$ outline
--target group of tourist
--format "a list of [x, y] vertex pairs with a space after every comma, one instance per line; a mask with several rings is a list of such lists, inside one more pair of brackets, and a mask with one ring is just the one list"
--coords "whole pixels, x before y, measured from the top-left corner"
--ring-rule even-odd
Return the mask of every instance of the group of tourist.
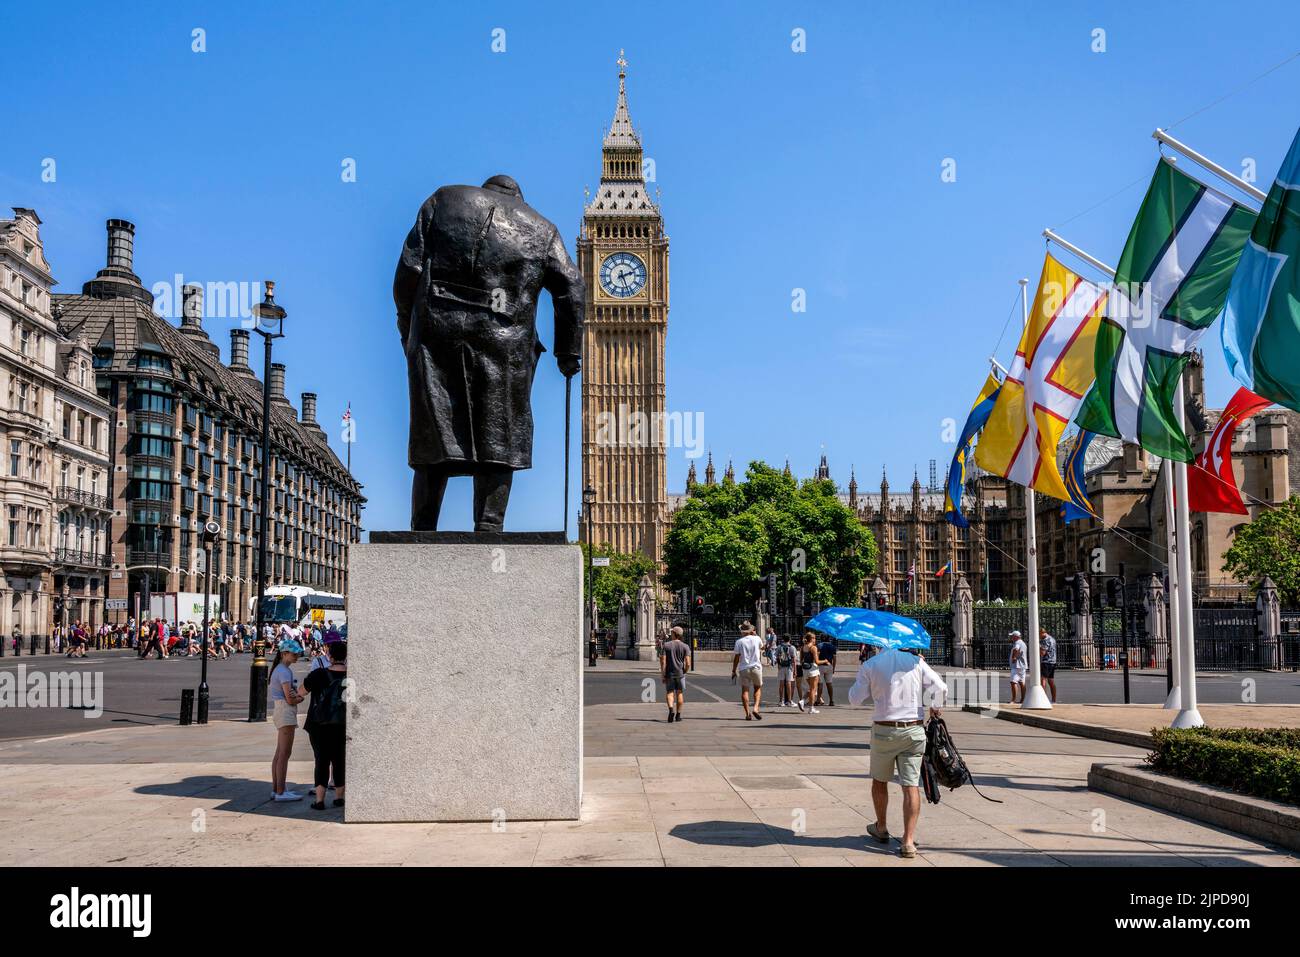
[[298, 705], [311, 698], [304, 724], [315, 757], [313, 810], [324, 811], [326, 790], [334, 789], [333, 807], [344, 807], [346, 719], [348, 704], [351, 698], [347, 681], [347, 641], [334, 631], [321, 639], [321, 652], [312, 657], [310, 669], [300, 687], [291, 667], [308, 653], [298, 637], [285, 637], [279, 641], [270, 677], [269, 701], [276, 734], [276, 744], [272, 764], [272, 802], [300, 801], [304, 795], [286, 788], [287, 769], [298, 725]]

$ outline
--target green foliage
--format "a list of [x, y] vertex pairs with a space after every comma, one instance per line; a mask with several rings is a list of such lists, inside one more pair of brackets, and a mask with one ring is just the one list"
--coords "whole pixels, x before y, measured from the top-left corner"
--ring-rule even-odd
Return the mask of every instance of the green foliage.
[[1155, 749], [1145, 760], [1155, 769], [1188, 779], [1267, 799], [1300, 805], [1300, 729], [1188, 729], [1154, 728], [1152, 732]]
[[1237, 531], [1232, 544], [1224, 556], [1223, 570], [1244, 581], [1258, 582], [1266, 576], [1272, 579], [1284, 604], [1293, 604], [1300, 599], [1300, 497], [1293, 496], [1276, 508], [1263, 511], [1258, 517]]
[[[594, 593], [600, 612], [617, 612], [622, 595], [627, 594], [634, 602], [637, 598], [639, 583], [643, 575], [649, 575], [652, 582], [656, 580], [657, 572], [653, 559], [641, 553], [621, 553], [613, 551], [608, 545], [596, 545], [591, 550], [592, 557], [610, 557], [610, 567], [592, 569]], [[587, 546], [582, 543], [584, 576], [586, 574]]]
[[878, 552], [875, 540], [853, 512], [838, 499], [833, 482], [809, 479], [800, 484], [763, 462], [752, 461], [742, 482], [692, 487], [690, 497], [676, 514], [664, 548], [667, 584], [673, 589], [692, 587], [717, 609], [748, 610], [759, 592], [763, 576], [791, 564], [790, 587], [803, 586], [808, 602], [819, 601], [824, 606], [858, 604], [864, 579], [876, 570]]

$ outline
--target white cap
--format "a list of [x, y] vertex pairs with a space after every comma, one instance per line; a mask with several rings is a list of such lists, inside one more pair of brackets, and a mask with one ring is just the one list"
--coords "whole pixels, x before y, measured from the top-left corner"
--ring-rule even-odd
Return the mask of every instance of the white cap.
[[1018, 630], [1014, 630], [1009, 633], [1009, 636], [1014, 637], [1021, 637], [1021, 632]]

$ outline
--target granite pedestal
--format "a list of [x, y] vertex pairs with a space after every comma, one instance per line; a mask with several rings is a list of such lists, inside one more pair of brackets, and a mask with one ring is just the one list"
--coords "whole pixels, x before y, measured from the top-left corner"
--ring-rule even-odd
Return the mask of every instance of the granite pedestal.
[[479, 536], [456, 533], [375, 533], [370, 542], [350, 548], [348, 630], [353, 700], [348, 717], [346, 822], [495, 821], [579, 818], [582, 789], [582, 553], [557, 533]]

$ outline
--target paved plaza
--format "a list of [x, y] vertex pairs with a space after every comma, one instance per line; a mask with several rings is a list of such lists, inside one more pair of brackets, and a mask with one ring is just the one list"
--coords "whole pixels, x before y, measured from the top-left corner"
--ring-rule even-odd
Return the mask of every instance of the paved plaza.
[[[956, 711], [944, 712], [983, 792], [1003, 804], [983, 801], [970, 786], [944, 795], [942, 804], [923, 808], [917, 861], [900, 860], [896, 841], [885, 848], [864, 839], [870, 811], [869, 711], [841, 706], [812, 715], [770, 707], [763, 722], [745, 722], [738, 704], [713, 700], [734, 692], [724, 673], [706, 679], [717, 692], [689, 694], [685, 721], [668, 725], [660, 704], [631, 700], [586, 706], [585, 792], [580, 821], [437, 824], [342, 824], [342, 811], [312, 812], [305, 802], [277, 805], [269, 801], [269, 766], [274, 734], [272, 726], [220, 719], [205, 727], [111, 722], [80, 733], [0, 741], [0, 786], [8, 799], [0, 805], [0, 865], [315, 864], [324, 845], [337, 863], [380, 864], [881, 866], [992, 865], [1047, 866], [1293, 866], [1297, 855], [1229, 832], [1086, 789], [1086, 772], [1094, 762], [1140, 763], [1142, 750]], [[603, 670], [601, 680], [643, 689], [646, 667], [633, 663]], [[306, 787], [311, 772], [309, 743], [299, 734], [288, 784]], [[900, 830], [897, 787], [890, 785], [894, 801], [890, 825]]]

